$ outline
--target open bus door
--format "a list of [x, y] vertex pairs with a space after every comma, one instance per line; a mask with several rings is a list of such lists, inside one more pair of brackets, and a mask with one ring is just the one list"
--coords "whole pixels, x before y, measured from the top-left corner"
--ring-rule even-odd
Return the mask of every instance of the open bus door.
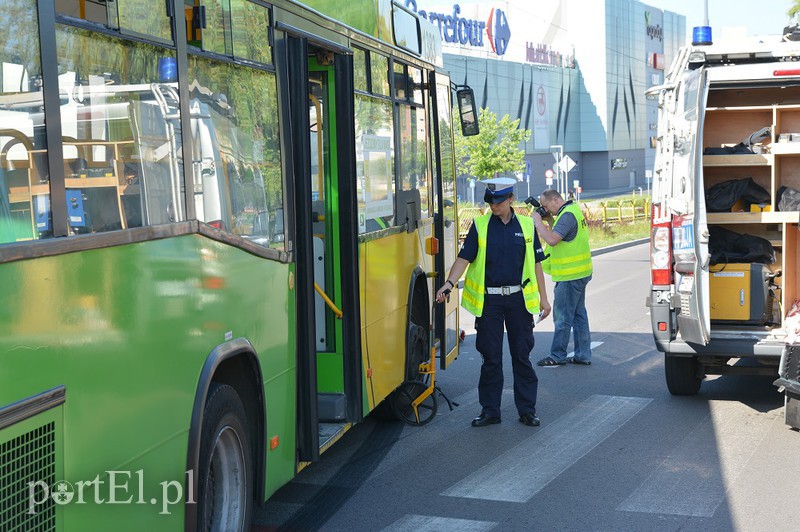
[[686, 71], [677, 89], [676, 109], [668, 132], [674, 151], [670, 207], [672, 214], [673, 249], [676, 291], [680, 299], [680, 311], [677, 316], [679, 332], [684, 341], [706, 346], [710, 339], [709, 288], [709, 232], [707, 224], [703, 177], [702, 156], [703, 121], [708, 92], [707, 74], [704, 68]]
[[357, 263], [356, 193], [352, 177], [355, 173], [354, 136], [352, 121], [354, 102], [352, 57], [348, 50], [327, 42], [314, 42], [309, 33], [295, 36], [289, 32], [285, 59], [289, 65], [307, 65], [307, 68], [287, 67], [290, 108], [292, 167], [294, 190], [297, 309], [297, 353], [298, 395], [297, 444], [299, 461], [317, 461], [321, 450], [334, 441], [349, 424], [361, 421], [363, 401]]
[[[438, 279], [437, 286], [442, 285], [450, 268], [455, 260], [459, 248], [458, 235], [456, 185], [454, 167], [454, 146], [452, 132], [452, 111], [450, 78], [444, 74], [437, 72], [431, 74], [430, 85], [432, 89], [430, 94], [431, 124], [433, 142], [432, 151], [434, 188], [436, 196], [434, 207], [436, 220], [436, 237], [441, 244], [440, 251], [434, 258], [434, 264]], [[453, 290], [448, 301], [441, 305], [436, 305], [435, 316], [435, 333], [439, 343], [440, 368], [444, 369], [457, 356], [460, 331], [459, 326], [459, 290]]]

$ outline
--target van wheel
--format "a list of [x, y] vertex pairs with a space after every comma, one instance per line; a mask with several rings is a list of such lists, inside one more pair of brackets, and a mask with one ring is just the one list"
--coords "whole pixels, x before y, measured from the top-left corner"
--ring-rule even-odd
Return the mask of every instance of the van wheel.
[[228, 385], [213, 383], [210, 389], [203, 416], [198, 479], [198, 529], [205, 531], [245, 531], [250, 529], [254, 489], [251, 440], [245, 422], [246, 418], [244, 406], [236, 390]]
[[665, 354], [665, 371], [666, 381], [669, 392], [673, 395], [695, 395], [699, 391], [702, 381], [702, 377], [698, 375], [698, 371], [699, 367], [697, 357], [678, 357]]

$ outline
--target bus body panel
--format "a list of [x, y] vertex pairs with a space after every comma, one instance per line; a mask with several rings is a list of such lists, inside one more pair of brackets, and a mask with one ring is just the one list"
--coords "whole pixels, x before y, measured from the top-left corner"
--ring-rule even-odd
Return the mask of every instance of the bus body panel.
[[[386, 398], [405, 378], [405, 356], [386, 357], [385, 353], [398, 352], [398, 346], [405, 346], [409, 314], [409, 286], [415, 269], [419, 266], [426, 272], [431, 271], [431, 258], [420, 245], [429, 234], [432, 225], [420, 225], [420, 234], [401, 232], [378, 239], [365, 241], [359, 244], [359, 256], [362, 338], [362, 349], [364, 365], [366, 372], [366, 387], [370, 401], [370, 410]], [[423, 304], [431, 305], [429, 300]]]
[[[142, 470], [145, 500], [161, 499], [161, 482], [176, 481], [185, 487], [187, 435], [199, 373], [210, 351], [229, 337], [246, 337], [255, 348], [263, 371], [267, 413], [267, 438], [279, 435], [281, 443], [268, 457], [267, 491], [271, 492], [294, 476], [294, 414], [283, 405], [293, 404], [295, 393], [293, 292], [289, 287], [290, 265], [264, 259], [197, 234], [179, 237], [9, 263], [0, 265], [0, 298], [5, 302], [0, 321], [0, 354], [3, 370], [0, 374], [0, 405], [7, 405], [58, 386], [66, 386], [66, 399], [63, 405], [64, 447], [64, 479], [71, 483], [107, 479], [98, 496], [108, 501], [108, 471], [131, 472], [128, 491], [117, 489], [116, 499], [139, 498], [137, 471]], [[147, 511], [136, 505], [85, 504], [67, 504], [65, 522], [77, 530], [104, 523], [159, 523], [182, 515], [183, 504], [172, 505], [169, 515], [159, 515], [160, 506]], [[87, 502], [95, 496], [85, 489]], [[117, 475], [117, 485], [126, 479]]]

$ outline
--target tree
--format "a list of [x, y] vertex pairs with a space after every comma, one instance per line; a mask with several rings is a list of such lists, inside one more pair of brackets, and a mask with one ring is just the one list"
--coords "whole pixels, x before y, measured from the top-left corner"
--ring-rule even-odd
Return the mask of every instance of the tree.
[[530, 138], [532, 131], [525, 129], [519, 129], [520, 120], [511, 120], [508, 114], [497, 120], [497, 115], [486, 108], [482, 108], [479, 113], [479, 124], [480, 132], [477, 136], [463, 137], [457, 129], [456, 136], [456, 155], [457, 167], [459, 174], [468, 173], [480, 179], [486, 179], [494, 177], [498, 173], [518, 173], [524, 169], [524, 150], [520, 148], [520, 144]]
[[787, 12], [787, 14], [791, 20], [794, 20], [800, 13], [800, 0], [793, 0], [793, 4], [792, 5]]

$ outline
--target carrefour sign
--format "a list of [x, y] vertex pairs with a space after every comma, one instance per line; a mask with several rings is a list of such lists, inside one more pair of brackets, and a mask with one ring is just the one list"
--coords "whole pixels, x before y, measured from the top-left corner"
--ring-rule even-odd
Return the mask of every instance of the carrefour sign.
[[484, 39], [484, 33], [493, 53], [501, 56], [505, 54], [510, 40], [511, 33], [506, 13], [500, 9], [492, 8], [487, 20], [470, 19], [461, 16], [461, 6], [455, 3], [450, 14], [422, 10], [418, 10], [416, 0], [406, 0], [405, 6], [422, 17], [437, 26], [445, 43], [482, 48], [485, 46]]

